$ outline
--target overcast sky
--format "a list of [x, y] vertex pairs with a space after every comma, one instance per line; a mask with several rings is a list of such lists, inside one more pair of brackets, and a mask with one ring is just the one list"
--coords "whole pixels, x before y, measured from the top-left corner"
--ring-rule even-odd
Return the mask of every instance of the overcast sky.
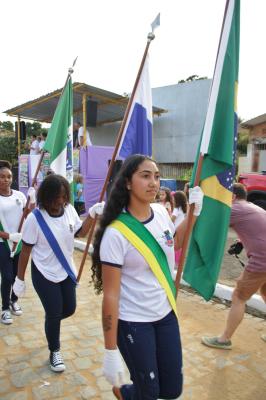
[[[1, 73], [0, 78], [0, 112], [38, 97], [63, 86], [68, 68], [77, 55], [78, 59], [72, 79], [120, 94], [131, 92], [145, 46], [147, 34], [150, 30], [150, 24], [157, 14], [161, 11], [161, 26], [156, 31], [156, 38], [152, 43], [150, 49], [150, 71], [152, 88], [173, 84], [194, 74], [202, 76], [212, 77], [225, 4], [225, 0], [73, 0], [7, 0], [0, 2]], [[265, 24], [266, 0], [241, 0], [241, 34], [238, 109], [240, 117], [247, 119], [266, 113], [265, 95], [266, 79]], [[4, 114], [0, 114], [0, 120], [7, 119]]]

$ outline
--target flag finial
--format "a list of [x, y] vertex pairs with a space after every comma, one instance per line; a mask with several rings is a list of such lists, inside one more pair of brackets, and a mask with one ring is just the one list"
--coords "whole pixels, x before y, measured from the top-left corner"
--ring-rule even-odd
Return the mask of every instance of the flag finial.
[[152, 32], [153, 33], [155, 29], [159, 26], [160, 26], [160, 13], [158, 13], [158, 14], [154, 20], [151, 24]]
[[78, 56], [74, 59], [72, 66], [72, 68], [71, 66], [68, 70], [68, 74], [71, 75], [74, 71], [74, 69], [73, 69], [77, 60]]
[[149, 33], [147, 38], [150, 43], [155, 38], [154, 31], [159, 25], [160, 27], [160, 13], [159, 13], [151, 24], [152, 32]]

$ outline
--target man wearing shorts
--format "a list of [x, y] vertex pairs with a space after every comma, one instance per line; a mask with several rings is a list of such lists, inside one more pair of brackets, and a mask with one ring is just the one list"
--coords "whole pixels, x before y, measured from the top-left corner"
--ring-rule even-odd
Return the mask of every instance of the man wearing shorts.
[[[266, 304], [266, 211], [259, 207], [246, 201], [247, 195], [245, 187], [239, 183], [233, 184], [233, 199], [230, 225], [236, 232], [246, 251], [248, 258], [248, 263], [238, 279], [237, 280], [235, 289], [232, 296], [232, 302], [224, 332], [219, 337], [202, 337], [202, 343], [210, 347], [225, 349], [232, 349], [231, 337], [234, 333], [241, 322], [243, 318], [245, 310], [245, 305], [252, 295], [259, 291], [261, 296]], [[266, 341], [266, 335], [262, 335], [262, 339]]]

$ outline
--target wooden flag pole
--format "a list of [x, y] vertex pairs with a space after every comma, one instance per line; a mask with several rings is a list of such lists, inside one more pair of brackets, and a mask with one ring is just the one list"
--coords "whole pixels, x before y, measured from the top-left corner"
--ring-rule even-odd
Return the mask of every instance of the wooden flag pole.
[[[180, 259], [178, 265], [177, 273], [175, 281], [176, 290], [178, 295], [179, 286], [180, 286], [181, 277], [183, 270], [184, 263], [188, 245], [192, 229], [192, 224], [193, 214], [195, 206], [194, 204], [190, 204], [187, 220], [187, 225], [186, 229], [182, 246], [181, 254]], [[194, 187], [199, 185], [202, 166], [204, 156], [201, 152], [200, 154], [197, 166], [195, 179], [194, 183]]]
[[[42, 149], [40, 157], [34, 176], [33, 181], [32, 179], [31, 187], [33, 187], [36, 185], [38, 173], [39, 173], [41, 165], [45, 153]], [[27, 215], [28, 211], [28, 210], [30, 199], [28, 195], [26, 205], [23, 212], [19, 225], [18, 230], [18, 232], [21, 232], [22, 226], [25, 219]], [[71, 75], [74, 71], [73, 68], [76, 62], [78, 57], [77, 56], [73, 62], [72, 67], [71, 66], [68, 70], [68, 73], [66, 81], [61, 93], [59, 100], [60, 102], [60, 99], [64, 91], [69, 79]], [[13, 244], [12, 253], [14, 254], [15, 251], [17, 246], [17, 242]], [[19, 127], [19, 122], [18, 125]]]
[[[148, 52], [151, 41], [156, 37], [153, 33], [149, 33], [148, 35], [146, 47], [144, 52], [137, 76], [130, 99], [129, 99], [122, 123], [120, 127], [116, 142], [115, 147], [105, 180], [102, 190], [100, 195], [99, 202], [103, 201], [104, 196], [107, 188], [108, 183], [110, 179], [119, 148], [124, 130], [126, 125], [131, 106], [137, 89]], [[89, 247], [95, 227], [96, 223], [96, 217], [92, 223], [88, 236], [86, 245], [84, 251], [79, 270], [77, 280], [79, 283], [86, 259]]]

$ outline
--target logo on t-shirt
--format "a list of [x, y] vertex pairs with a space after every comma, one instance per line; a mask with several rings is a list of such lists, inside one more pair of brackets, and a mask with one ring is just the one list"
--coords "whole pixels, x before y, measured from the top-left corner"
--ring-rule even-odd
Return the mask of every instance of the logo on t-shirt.
[[19, 206], [22, 204], [21, 200], [17, 198], [16, 200], [16, 204]]
[[174, 244], [173, 238], [169, 230], [165, 230], [167, 231], [164, 231], [164, 233], [163, 237], [165, 241], [165, 244], [170, 247], [172, 247]]

